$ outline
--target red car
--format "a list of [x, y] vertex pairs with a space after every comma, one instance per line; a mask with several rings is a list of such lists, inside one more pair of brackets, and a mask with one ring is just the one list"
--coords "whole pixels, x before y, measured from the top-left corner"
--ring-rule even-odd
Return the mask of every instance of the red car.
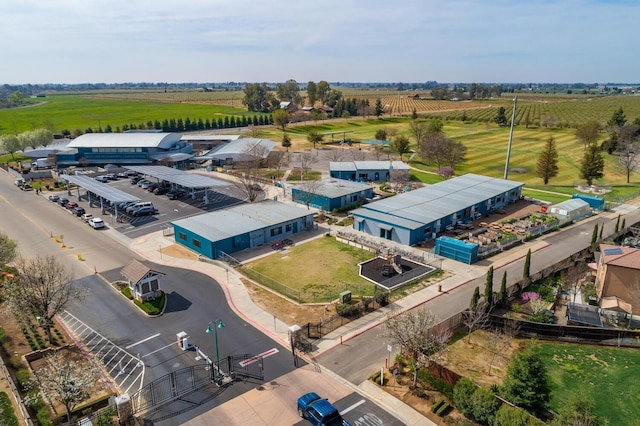
[[75, 202], [71, 201], [65, 205], [66, 208], [70, 210], [78, 206], [79, 205]]

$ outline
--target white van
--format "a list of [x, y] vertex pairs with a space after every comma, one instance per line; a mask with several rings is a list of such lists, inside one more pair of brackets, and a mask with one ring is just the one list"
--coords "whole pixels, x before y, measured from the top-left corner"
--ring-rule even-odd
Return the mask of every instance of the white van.
[[151, 202], [138, 202], [126, 208], [126, 213], [130, 215], [133, 211], [137, 210], [142, 207], [149, 207], [153, 208], [153, 203]]

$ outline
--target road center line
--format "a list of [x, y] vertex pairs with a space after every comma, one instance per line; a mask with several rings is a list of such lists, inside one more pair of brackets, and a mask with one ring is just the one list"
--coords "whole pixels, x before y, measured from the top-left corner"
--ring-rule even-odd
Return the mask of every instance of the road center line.
[[159, 336], [160, 334], [161, 333], [157, 333], [144, 339], [138, 341], [126, 347], [125, 348], [125, 349], [129, 349], [140, 344]]
[[363, 399], [358, 402], [352, 405], [344, 410], [340, 411], [341, 416], [342, 415], [345, 414], [361, 405], [366, 402], [364, 399]]

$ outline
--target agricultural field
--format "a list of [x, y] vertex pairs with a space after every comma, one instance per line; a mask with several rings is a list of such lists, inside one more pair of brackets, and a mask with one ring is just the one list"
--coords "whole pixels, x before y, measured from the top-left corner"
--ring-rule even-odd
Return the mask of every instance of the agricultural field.
[[640, 372], [640, 353], [635, 349], [626, 349], [577, 345], [544, 343], [540, 345], [541, 354], [551, 379], [552, 387], [550, 406], [556, 412], [569, 401], [571, 395], [579, 391], [591, 397], [595, 403], [594, 413], [607, 420], [609, 425], [638, 425], [640, 416], [640, 403], [638, 399], [640, 384], [637, 379]]
[[92, 128], [97, 129], [100, 125], [103, 129], [108, 125], [115, 129], [126, 124], [145, 124], [150, 121], [178, 118], [196, 120], [216, 119], [227, 116], [245, 116], [252, 117], [259, 114], [250, 113], [244, 108], [237, 108], [229, 106], [182, 103], [112, 99], [99, 99], [82, 96], [50, 96], [44, 99], [44, 104], [22, 108], [0, 110], [0, 134], [11, 133], [18, 133], [40, 127], [51, 127], [56, 131]]
[[[627, 96], [615, 96], [562, 100], [551, 98], [547, 100], [530, 100], [530, 98], [519, 99], [517, 108], [515, 121], [516, 125], [527, 125], [536, 127], [546, 120], [554, 123], [553, 127], [565, 128], [570, 127], [574, 128], [589, 120], [596, 120], [604, 126], [617, 108], [622, 107], [625, 113], [628, 122], [632, 122], [635, 118], [640, 117], [640, 95], [631, 95]], [[446, 120], [457, 120], [462, 121], [465, 114], [467, 122], [492, 122], [497, 114], [497, 106], [505, 106], [508, 119], [510, 122], [513, 103], [509, 100], [505, 105], [505, 94], [498, 105], [495, 101], [490, 109], [485, 102], [485, 108], [477, 108], [472, 110], [436, 113], [430, 115]]]

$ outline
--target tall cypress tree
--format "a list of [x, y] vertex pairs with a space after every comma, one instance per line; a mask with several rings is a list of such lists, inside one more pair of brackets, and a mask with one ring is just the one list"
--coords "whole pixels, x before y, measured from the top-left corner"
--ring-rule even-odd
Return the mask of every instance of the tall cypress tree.
[[476, 308], [480, 298], [480, 293], [479, 288], [480, 287], [476, 286], [470, 302], [470, 309], [473, 310]]
[[620, 220], [620, 215], [618, 215], [617, 220], [615, 227], [614, 233], [616, 233], [617, 234], [619, 230]]
[[595, 247], [597, 241], [598, 231], [598, 226], [597, 222], [594, 226], [594, 227], [591, 240], [591, 246], [592, 248]]
[[493, 279], [494, 269], [492, 265], [488, 271], [486, 277], [486, 281], [484, 295], [484, 301], [486, 305], [487, 310], [490, 311], [493, 305]]
[[503, 274], [501, 285], [498, 295], [498, 300], [497, 302], [501, 305], [499, 306], [506, 307], [507, 305], [507, 274], [506, 269]]
[[529, 278], [530, 274], [531, 253], [531, 249], [529, 249], [526, 256], [523, 272], [523, 278]]

